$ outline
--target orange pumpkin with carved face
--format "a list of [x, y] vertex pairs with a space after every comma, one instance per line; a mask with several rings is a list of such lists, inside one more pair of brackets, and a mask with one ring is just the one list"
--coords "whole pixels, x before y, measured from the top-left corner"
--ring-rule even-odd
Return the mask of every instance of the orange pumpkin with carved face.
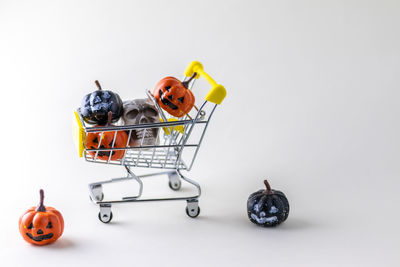
[[[106, 131], [102, 132], [88, 132], [86, 139], [86, 149], [99, 149], [126, 148], [128, 141], [128, 134], [124, 131]], [[125, 154], [125, 150], [121, 149], [121, 150], [108, 150], [97, 151], [97, 159], [106, 160], [110, 159], [111, 160], [117, 160], [122, 158]], [[106, 126], [111, 126], [112, 113], [111, 110], [108, 114], [108, 122]], [[96, 156], [96, 151], [87, 151], [94, 159]], [[104, 127], [104, 125], [97, 125], [94, 127]], [[115, 136], [115, 141], [113, 140]], [[111, 152], [111, 157], [109, 156]]]
[[192, 92], [188, 87], [189, 82], [198, 74], [195, 73], [188, 81], [182, 82], [176, 78], [172, 77], [166, 77], [159, 81], [156, 86], [153, 92], [153, 96], [157, 101], [160, 107], [166, 111], [173, 116], [177, 117], [181, 117], [190, 112], [193, 107], [195, 102], [195, 98]]
[[[116, 136], [114, 131], [110, 132], [103, 132], [103, 134], [100, 132], [94, 132], [88, 133], [87, 138], [87, 148], [90, 149], [122, 148], [127, 147], [128, 136], [125, 131], [117, 131]], [[103, 160], [108, 160], [110, 157], [110, 160], [117, 160], [123, 158], [125, 151], [123, 150], [113, 150], [111, 151], [98, 151], [97, 158]], [[93, 158], [96, 156], [96, 151], [87, 151]], [[115, 141], [113, 146], [114, 134], [115, 136]], [[111, 157], [109, 156], [111, 152]]]
[[30, 208], [20, 217], [19, 222], [19, 230], [24, 240], [32, 244], [41, 246], [55, 242], [62, 234], [64, 229], [64, 221], [61, 213], [54, 208], [50, 207], [43, 206], [44, 194], [43, 190], [40, 190], [40, 202], [39, 206]]

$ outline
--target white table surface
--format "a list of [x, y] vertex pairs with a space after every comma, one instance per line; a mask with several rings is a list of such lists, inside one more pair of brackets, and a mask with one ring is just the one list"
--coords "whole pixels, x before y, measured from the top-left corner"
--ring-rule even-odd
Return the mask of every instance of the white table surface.
[[[126, 1], [0, 1], [0, 29], [1, 149], [0, 223], [1, 227], [0, 266], [332, 266], [400, 266], [399, 249], [400, 127], [399, 120], [400, 4], [395, 1]], [[78, 157], [71, 139], [71, 111], [80, 105], [81, 97], [95, 89], [93, 81], [99, 79], [104, 88], [115, 90], [125, 99], [143, 97], [144, 88], [151, 89], [160, 78], [169, 75], [180, 77], [190, 60], [200, 60], [213, 77], [227, 88], [228, 96], [213, 118], [194, 168], [188, 175], [202, 183], [203, 194], [200, 199], [201, 215], [196, 219], [188, 218], [184, 212], [185, 202], [147, 203], [113, 206], [114, 220], [107, 226], [97, 220], [98, 208], [88, 200], [87, 183], [123, 175], [122, 168], [88, 163]], [[45, 204], [58, 208], [65, 217], [65, 233], [54, 245], [36, 247], [23, 242], [16, 223], [24, 210], [37, 204], [39, 188], [46, 190]], [[288, 221], [275, 229], [264, 229], [249, 223], [246, 213], [246, 202], [249, 194], [261, 188], [263, 178], [268, 178], [273, 187], [286, 193], [292, 206]], [[146, 182], [145, 192], [169, 194], [166, 177]], [[118, 196], [122, 189], [114, 187], [109, 192]]]

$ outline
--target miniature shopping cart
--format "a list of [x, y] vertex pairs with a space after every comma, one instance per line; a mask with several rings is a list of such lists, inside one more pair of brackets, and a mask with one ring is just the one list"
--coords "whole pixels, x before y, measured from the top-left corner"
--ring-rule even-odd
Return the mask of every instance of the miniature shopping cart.
[[[222, 102], [226, 95], [226, 91], [224, 87], [218, 84], [204, 71], [201, 62], [194, 61], [186, 68], [184, 81], [196, 73], [195, 79], [190, 82], [188, 88], [192, 90], [196, 78], [202, 77], [210, 83], [213, 88], [206, 94], [204, 102], [199, 106], [194, 106], [191, 113], [179, 118], [168, 117], [160, 107], [150, 92], [146, 91], [147, 96], [153, 101], [159, 113], [161, 122], [131, 125], [99, 127], [86, 125], [78, 108], [74, 113], [74, 139], [78, 149], [80, 157], [84, 157], [87, 162], [115, 165], [122, 165], [126, 170], [128, 176], [89, 184], [89, 194], [92, 201], [101, 208], [98, 217], [103, 223], [111, 222], [113, 215], [111, 211], [112, 204], [152, 201], [162, 201], [183, 200], [187, 201], [186, 212], [188, 216], [194, 218], [201, 212], [197, 201], [201, 194], [200, 185], [195, 181], [183, 175], [181, 171], [190, 171], [194, 163], [205, 134], [207, 127], [216, 108]], [[188, 183], [196, 189], [197, 193], [193, 195], [181, 197], [142, 198], [143, 186], [142, 178], [165, 174], [169, 180], [169, 187], [173, 190], [180, 190], [182, 180]], [[133, 196], [126, 196], [116, 200], [104, 200], [103, 185], [106, 184], [136, 180], [139, 185], [139, 191]], [[86, 145], [86, 139], [89, 133], [103, 134], [106, 132], [114, 132], [114, 140], [109, 148], [88, 149]], [[142, 139], [139, 145], [129, 146], [130, 136], [136, 131], [157, 131], [155, 144], [148, 145]], [[129, 135], [126, 147], [113, 147], [118, 131], [124, 131]], [[164, 169], [165, 171], [143, 175], [135, 175], [132, 169], [134, 167], [153, 168]], [[112, 151], [125, 150], [124, 156], [116, 160], [111, 159]], [[106, 160], [98, 154], [103, 155], [107, 153], [111, 156]]]

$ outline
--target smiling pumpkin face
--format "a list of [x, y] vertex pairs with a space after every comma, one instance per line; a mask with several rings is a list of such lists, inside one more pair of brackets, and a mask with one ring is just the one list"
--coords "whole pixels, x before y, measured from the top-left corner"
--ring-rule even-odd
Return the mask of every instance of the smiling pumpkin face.
[[[125, 148], [128, 143], [128, 136], [126, 132], [121, 130], [114, 132], [115, 131], [95, 132], [89, 132], [87, 135], [86, 145], [87, 149], [97, 149], [118, 148]], [[105, 150], [97, 151], [97, 158], [103, 160], [117, 160], [123, 158], [126, 150], [122, 149], [120, 150]], [[111, 126], [112, 116], [112, 112], [108, 112], [108, 122], [105, 126]], [[87, 151], [94, 159], [96, 156], [96, 151]], [[99, 125], [94, 126], [97, 127], [104, 127]], [[109, 156], [111, 152], [111, 157]]]
[[60, 212], [55, 209], [51, 207], [44, 207], [42, 204], [37, 207], [33, 207], [28, 210], [20, 217], [19, 222], [19, 229], [23, 239], [29, 243], [37, 245], [44, 245], [52, 243], [58, 239], [62, 235], [64, 227], [64, 221], [62, 216]]
[[190, 112], [194, 105], [195, 98], [191, 90], [186, 87], [188, 83], [183, 83], [179, 80], [173, 77], [166, 77], [159, 81], [156, 86], [153, 92], [153, 95], [162, 109], [166, 110], [170, 114], [176, 117], [181, 117]]
[[276, 190], [271, 189], [269, 183], [265, 179], [266, 190], [260, 190], [250, 195], [248, 199], [247, 206], [248, 216], [250, 221], [260, 226], [266, 227], [270, 227], [278, 225], [283, 222], [288, 218], [289, 212], [289, 203], [286, 197], [283, 192]]
[[[127, 146], [128, 136], [125, 131], [117, 131], [117, 133], [113, 132], [102, 132], [88, 133], [86, 143], [87, 141], [87, 149], [96, 149], [119, 148], [123, 148]], [[97, 151], [97, 158], [103, 160], [108, 160], [110, 157], [110, 160], [117, 160], [123, 158], [124, 154], [125, 154], [125, 150], [116, 150], [110, 151]], [[87, 151], [94, 159], [96, 155], [96, 151]], [[111, 157], [109, 156], [111, 151]], [[100, 127], [99, 125], [95, 127]], [[115, 136], [115, 141], [113, 140]], [[98, 144], [100, 140], [100, 145]]]

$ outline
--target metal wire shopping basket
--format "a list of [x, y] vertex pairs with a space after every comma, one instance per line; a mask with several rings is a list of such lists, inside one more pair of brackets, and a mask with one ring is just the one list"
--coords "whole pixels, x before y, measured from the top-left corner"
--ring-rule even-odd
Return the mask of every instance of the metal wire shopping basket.
[[[74, 140], [80, 155], [88, 162], [124, 166], [128, 176], [89, 184], [89, 194], [92, 201], [100, 207], [99, 220], [105, 223], [110, 222], [112, 218], [111, 205], [120, 203], [152, 201], [187, 200], [186, 214], [193, 218], [198, 216], [200, 212], [198, 200], [201, 194], [200, 185], [195, 181], [183, 175], [181, 171], [190, 171], [194, 163], [208, 125], [217, 106], [221, 104], [226, 95], [226, 89], [221, 85], [216, 83], [204, 70], [201, 62], [193, 61], [187, 68], [185, 72], [185, 80], [196, 73], [195, 79], [188, 85], [191, 90], [196, 78], [203, 77], [210, 83], [212, 87], [199, 107], [195, 106], [191, 114], [180, 118], [167, 117], [150, 92], [146, 91], [147, 96], [153, 101], [159, 113], [161, 122], [118, 126], [99, 127], [86, 125], [78, 108], [74, 113], [74, 122], [73, 126]], [[168, 175], [170, 189], [177, 190], [181, 189], [181, 179], [195, 187], [198, 192], [194, 195], [179, 197], [142, 198], [143, 187], [142, 178], [157, 175]], [[103, 185], [118, 182], [129, 181], [134, 180], [139, 184], [139, 190], [136, 195], [114, 200], [104, 200]], [[107, 132], [113, 132], [114, 138], [109, 148], [87, 148], [86, 143], [88, 135], [94, 133], [102, 135]], [[138, 145], [129, 146], [129, 137], [137, 131], [156, 131], [156, 143], [149, 145], [143, 142], [145, 134]], [[115, 141], [118, 131], [124, 131], [129, 134], [128, 141], [125, 147], [114, 147]], [[135, 175], [132, 169], [134, 167], [166, 169], [165, 171], [143, 175]], [[125, 150], [124, 156], [114, 161], [111, 156], [117, 150]], [[109, 155], [107, 159], [98, 155]]]

